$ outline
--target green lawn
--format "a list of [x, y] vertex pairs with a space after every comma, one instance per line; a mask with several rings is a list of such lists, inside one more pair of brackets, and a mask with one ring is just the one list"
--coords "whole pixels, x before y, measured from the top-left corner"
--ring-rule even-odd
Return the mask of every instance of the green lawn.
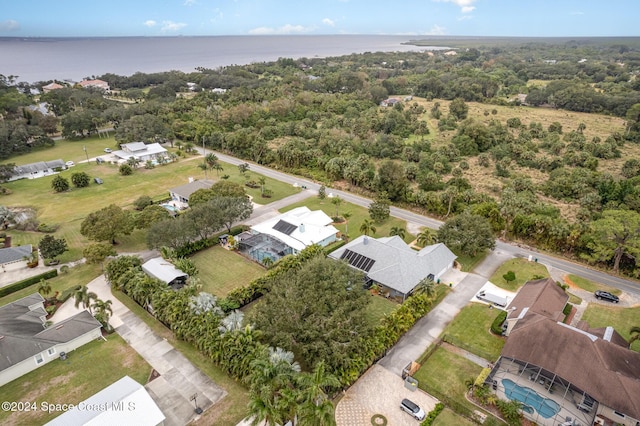
[[[502, 264], [491, 277], [490, 281], [497, 286], [510, 291], [517, 291], [524, 283], [533, 279], [537, 276], [545, 278], [550, 276], [549, 275], [547, 268], [542, 264], [535, 262], [530, 262], [526, 259], [522, 258], [514, 258], [516, 259], [511, 259]], [[504, 280], [503, 275], [509, 271], [513, 271], [517, 278], [509, 283]]]
[[265, 273], [265, 268], [253, 261], [247, 259], [235, 251], [229, 251], [217, 245], [208, 249], [200, 251], [191, 257], [199, 271], [199, 278], [201, 279], [202, 291], [210, 293], [219, 297], [225, 297], [231, 290], [245, 286], [254, 279]]
[[[116, 165], [110, 164], [82, 163], [62, 172], [61, 176], [69, 179], [74, 172], [85, 172], [92, 177], [101, 177], [105, 184], [99, 185], [92, 182], [88, 188], [74, 188], [64, 193], [54, 193], [50, 187], [53, 176], [30, 180], [26, 179], [4, 184], [13, 194], [3, 196], [3, 205], [10, 207], [31, 207], [37, 211], [37, 220], [41, 223], [60, 226], [55, 236], [66, 238], [70, 251], [59, 257], [63, 262], [82, 258], [82, 248], [88, 244], [88, 240], [79, 233], [81, 221], [90, 213], [110, 204], [115, 204], [128, 209], [132, 208], [133, 203], [140, 195], [147, 195], [156, 200], [168, 197], [168, 189], [187, 182], [189, 177], [204, 178], [204, 172], [197, 167], [201, 160], [201, 156], [192, 156], [173, 163], [151, 169], [138, 168], [131, 176], [121, 176]], [[60, 158], [78, 161], [82, 158], [69, 157], [68, 153], [77, 151], [84, 158], [84, 141], [80, 142], [60, 141], [57, 146], [48, 150], [35, 152], [11, 160], [21, 164], [42, 160]], [[249, 195], [253, 196], [256, 203], [263, 204], [281, 199], [300, 191], [300, 189], [266, 177], [266, 188], [273, 191], [273, 196], [265, 200], [260, 197], [260, 188], [254, 189], [246, 188]], [[136, 231], [132, 235], [118, 238], [119, 245], [115, 248], [121, 252], [139, 251], [145, 248], [145, 231]], [[36, 233], [12, 231], [8, 233], [16, 238], [14, 244], [22, 243], [37, 243], [45, 234]], [[113, 140], [97, 140], [86, 141], [87, 150], [94, 149], [98, 152], [89, 152], [89, 156], [101, 153], [104, 147], [115, 145]], [[224, 174], [229, 175], [229, 180], [244, 184], [245, 180], [241, 175], [237, 167], [223, 162]], [[257, 180], [258, 174], [249, 171], [251, 179]], [[209, 172], [209, 178], [218, 179], [213, 172]]]
[[603, 284], [597, 283], [576, 275], [570, 274], [567, 278], [574, 284], [578, 287], [582, 289], [590, 292], [594, 292], [597, 290], [603, 290], [619, 296], [622, 292], [619, 289], [607, 286]]
[[445, 329], [443, 333], [451, 337], [452, 342], [457, 346], [484, 358], [491, 362], [497, 360], [504, 345], [504, 339], [495, 335], [490, 332], [490, 328], [492, 323], [496, 317], [501, 311], [497, 309], [490, 309], [487, 305], [476, 303], [471, 303], [462, 309], [450, 324]]
[[[77, 285], [85, 285], [103, 273], [99, 265], [92, 265], [82, 264], [69, 269], [68, 273], [61, 273], [56, 277], [48, 280], [53, 292], [48, 296], [53, 296], [56, 291], [60, 292]], [[29, 287], [8, 295], [0, 299], [0, 306], [4, 305], [37, 292], [39, 284], [37, 283]]]
[[432, 425], [435, 426], [474, 426], [477, 424], [470, 420], [457, 414], [449, 408], [445, 408], [436, 418]]
[[444, 395], [462, 405], [472, 411], [476, 409], [474, 405], [467, 401], [464, 395], [466, 391], [465, 381], [470, 379], [474, 380], [480, 373], [483, 368], [462, 357], [452, 353], [442, 348], [438, 348], [429, 358], [426, 363], [422, 366], [414, 376], [418, 380], [420, 388], [428, 393], [433, 392], [435, 396]]
[[[339, 223], [333, 225], [345, 235], [348, 227], [348, 234], [351, 239], [355, 238], [361, 235], [359, 229], [365, 218], [370, 220], [368, 209], [343, 201], [338, 210], [339, 216], [346, 212], [352, 214], [347, 223]], [[305, 206], [312, 210], [323, 210], [328, 216], [333, 217], [336, 215], [336, 207], [331, 203], [331, 199], [327, 198], [321, 200], [317, 197], [311, 197], [300, 202], [292, 204], [284, 208], [280, 209], [280, 212], [285, 212], [301, 206]], [[390, 229], [395, 226], [406, 229], [407, 225], [405, 221], [397, 218], [391, 217], [379, 224], [375, 223], [376, 231], [372, 236], [376, 238], [389, 236]], [[416, 237], [406, 232], [404, 241], [408, 243], [414, 240]]]
[[[116, 333], [107, 337], [107, 341], [99, 340], [93, 341], [69, 353], [67, 361], [55, 360], [1, 387], [3, 401], [35, 402], [38, 408], [44, 402], [51, 404], [77, 404], [91, 396], [126, 375], [145, 385], [152, 369], [138, 353], [134, 350]], [[0, 424], [43, 424], [62, 413], [49, 413], [38, 410], [27, 412], [10, 412], [0, 411]]]
[[461, 266], [461, 271], [466, 272], [470, 272], [482, 261], [488, 256], [489, 252], [488, 250], [473, 256], [460, 253], [453, 253], [458, 256], [456, 260]]
[[375, 327], [380, 324], [380, 320], [386, 315], [390, 314], [395, 308], [399, 306], [399, 304], [389, 299], [387, 299], [379, 295], [372, 295], [370, 298], [370, 302], [367, 308], [367, 319], [371, 325]]
[[[604, 306], [601, 304], [590, 304], [581, 318], [585, 321], [593, 328], [598, 328], [611, 326], [628, 341], [630, 337], [630, 328], [636, 326], [640, 327], [640, 307], [628, 308], [624, 308], [612, 306]], [[636, 340], [632, 346], [632, 350], [640, 351], [640, 340]]]
[[176, 338], [172, 332], [154, 318], [145, 310], [121, 292], [114, 290], [114, 296], [124, 304], [150, 327], [155, 333], [164, 338], [213, 381], [224, 389], [227, 393], [226, 397], [204, 413], [194, 425], [236, 426], [247, 414], [247, 405], [249, 401], [248, 390], [238, 382], [232, 379], [223, 371], [214, 365], [212, 361], [190, 344]]

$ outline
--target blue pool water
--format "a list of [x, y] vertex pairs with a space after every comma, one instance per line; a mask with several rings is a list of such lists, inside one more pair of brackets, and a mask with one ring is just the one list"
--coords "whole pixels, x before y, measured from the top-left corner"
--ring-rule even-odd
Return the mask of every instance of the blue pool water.
[[178, 212], [178, 210], [175, 206], [168, 204], [161, 204], [161, 206], [168, 210], [172, 211], [173, 212]]
[[525, 405], [524, 411], [531, 413], [531, 409], [536, 410], [543, 418], [549, 418], [557, 414], [560, 410], [560, 406], [555, 401], [543, 397], [531, 388], [519, 386], [511, 380], [503, 378], [502, 383], [505, 389], [505, 393], [508, 398], [519, 401]]

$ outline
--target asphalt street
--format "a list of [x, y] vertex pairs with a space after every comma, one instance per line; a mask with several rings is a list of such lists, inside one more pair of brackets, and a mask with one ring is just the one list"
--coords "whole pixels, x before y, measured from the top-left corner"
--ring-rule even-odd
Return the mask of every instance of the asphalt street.
[[[640, 283], [593, 269], [589, 267], [534, 250], [498, 240], [496, 244], [496, 249], [489, 257], [496, 255], [506, 259], [513, 257], [521, 257], [528, 258], [530, 255], [541, 263], [559, 270], [567, 274], [575, 274], [594, 281], [640, 296]], [[249, 162], [251, 170], [277, 180], [306, 187], [307, 189], [317, 191], [321, 185], [313, 181], [295, 176], [270, 168], [214, 151], [207, 150], [207, 152], [214, 152], [220, 160], [235, 165]], [[391, 207], [391, 215], [419, 225], [435, 229], [439, 228], [442, 222], [401, 208]], [[332, 193], [351, 203], [367, 208], [372, 200], [354, 194], [330, 188], [326, 188], [327, 194]], [[476, 270], [474, 272], [484, 275], [481, 271]], [[202, 148], [197, 149], [202, 153]]]

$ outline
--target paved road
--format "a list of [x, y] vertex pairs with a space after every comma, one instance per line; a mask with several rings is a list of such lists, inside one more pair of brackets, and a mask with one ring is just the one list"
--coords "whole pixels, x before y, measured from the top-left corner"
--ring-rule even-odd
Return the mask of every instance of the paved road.
[[[579, 275], [588, 279], [640, 296], [640, 283], [619, 277], [610, 275], [570, 261], [511, 244], [496, 240], [496, 249], [506, 256], [505, 260], [511, 257], [527, 257], [530, 255], [546, 265], [564, 272]], [[257, 172], [271, 178], [292, 184], [296, 183], [305, 186], [310, 190], [317, 191], [321, 185], [312, 181], [227, 155], [216, 152], [215, 153], [221, 161], [236, 165], [246, 162], [250, 164], [250, 170]], [[401, 208], [391, 207], [391, 215], [419, 225], [435, 229], [439, 228], [442, 222]], [[346, 201], [364, 207], [368, 207], [372, 200], [343, 191], [327, 188], [327, 193], [338, 195]], [[202, 148], [198, 149], [202, 154]], [[490, 253], [489, 257], [494, 256]]]

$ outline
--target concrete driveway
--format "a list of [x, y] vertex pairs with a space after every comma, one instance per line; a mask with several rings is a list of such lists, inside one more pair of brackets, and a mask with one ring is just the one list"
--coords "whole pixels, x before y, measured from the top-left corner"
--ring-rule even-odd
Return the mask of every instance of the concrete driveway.
[[419, 389], [412, 391], [405, 388], [403, 379], [379, 365], [374, 365], [347, 391], [336, 407], [335, 415], [337, 426], [362, 426], [371, 425], [371, 417], [375, 414], [380, 414], [386, 417], [388, 425], [399, 426], [417, 426], [420, 422], [414, 419], [399, 408], [402, 399], [407, 398], [417, 404], [427, 413], [433, 410], [438, 400]]

